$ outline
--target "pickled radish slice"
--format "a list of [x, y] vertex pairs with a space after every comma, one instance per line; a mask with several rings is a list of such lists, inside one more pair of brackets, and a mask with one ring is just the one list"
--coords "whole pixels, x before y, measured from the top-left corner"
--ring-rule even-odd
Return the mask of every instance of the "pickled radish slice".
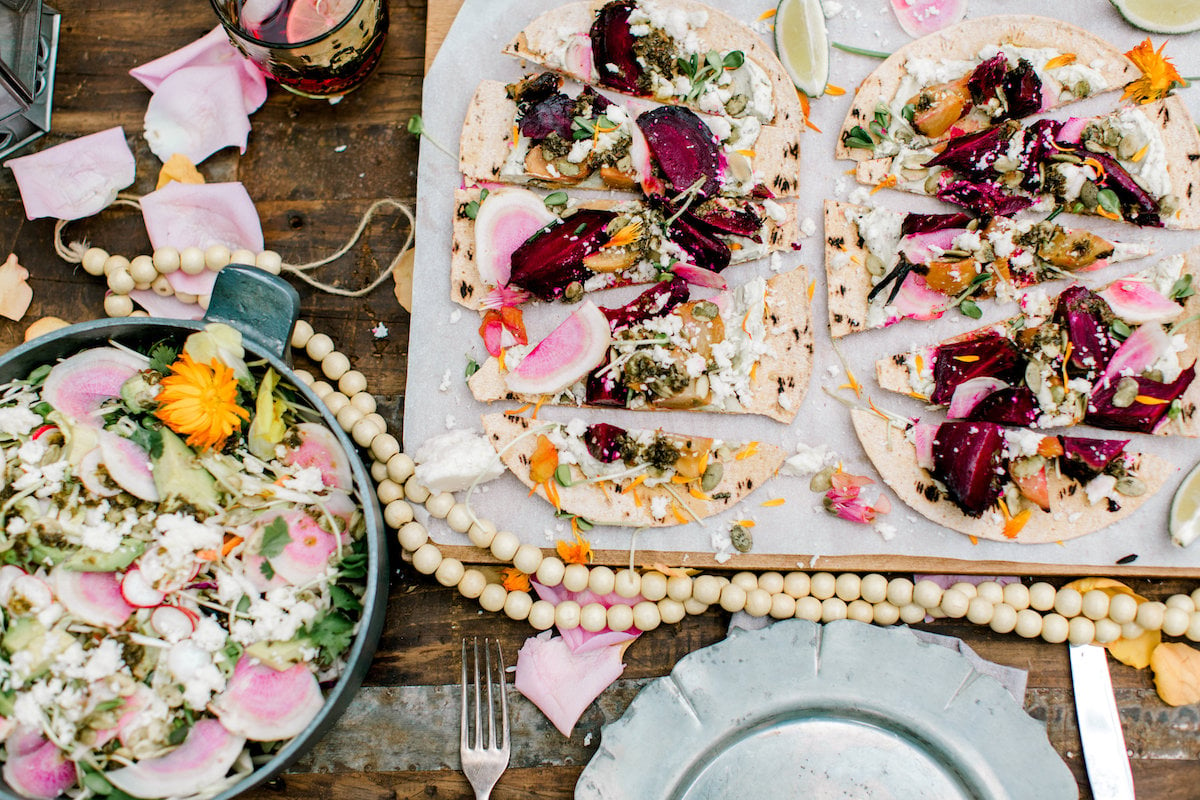
[[121, 387], [127, 379], [148, 366], [146, 359], [115, 348], [93, 348], [59, 362], [49, 372], [42, 388], [42, 399], [73, 422], [96, 425], [102, 422], [96, 413], [105, 401], [119, 396]]
[[574, 34], [567, 43], [564, 54], [564, 60], [565, 70], [567, 74], [586, 79], [595, 79], [593, 51], [590, 37], [583, 34]]
[[593, 302], [587, 301], [528, 353], [516, 368], [507, 375], [507, 386], [513, 392], [529, 394], [553, 394], [561, 391], [583, 377], [605, 359], [612, 338], [607, 318]]
[[9, 755], [2, 771], [2, 776], [10, 788], [22, 796], [36, 800], [53, 800], [74, 785], [76, 777], [74, 762], [65, 759], [57, 747], [44, 738], [39, 732], [20, 730], [10, 738], [8, 748]]
[[680, 262], [672, 267], [671, 272], [693, 285], [723, 290], [728, 288], [727, 282], [720, 274], [704, 268]]
[[943, 252], [952, 248], [954, 240], [958, 235], [966, 232], [966, 228], [949, 228], [936, 231], [907, 235], [902, 241], [902, 250], [906, 258], [913, 264], [924, 264], [937, 258]]
[[226, 688], [209, 707], [227, 729], [252, 741], [273, 741], [291, 738], [301, 733], [320, 711], [324, 702], [318, 682], [306, 665], [298, 664], [286, 670], [278, 671], [243, 655], [237, 663]]
[[1138, 327], [1121, 345], [1108, 362], [1097, 385], [1104, 386], [1126, 375], [1139, 375], [1157, 361], [1171, 346], [1170, 338], [1160, 324], [1150, 323]]
[[1153, 322], [1158, 323], [1168, 322], [1178, 317], [1182, 312], [1181, 306], [1158, 292], [1151, 286], [1140, 281], [1122, 278], [1096, 293], [1105, 300], [1116, 315], [1131, 325], [1139, 325]]
[[302, 423], [295, 427], [300, 440], [299, 447], [289, 451], [283, 459], [285, 464], [303, 467], [316, 467], [320, 469], [322, 480], [326, 486], [347, 490], [352, 489], [353, 479], [350, 464], [335, 435], [323, 425], [312, 423]]
[[311, 516], [300, 511], [295, 511], [263, 518], [263, 526], [281, 516], [286, 523], [291, 540], [279, 555], [268, 559], [277, 576], [291, 584], [298, 585], [307, 583], [324, 572], [328, 566], [330, 557], [336, 551], [337, 545], [336, 538], [321, 528]]
[[952, 396], [947, 413], [949, 419], [963, 419], [987, 396], [994, 392], [1009, 386], [1005, 381], [991, 377], [976, 377], [963, 382], [956, 387]]
[[912, 37], [917, 38], [936, 32], [959, 22], [965, 15], [967, 4], [966, 0], [891, 0], [892, 8], [902, 29]]
[[136, 608], [150, 608], [160, 605], [165, 597], [165, 593], [155, 588], [145, 577], [140, 569], [134, 568], [126, 572], [121, 581], [121, 593], [124, 600]]
[[191, 729], [182, 745], [164, 756], [139, 761], [130, 766], [107, 772], [103, 775], [114, 786], [129, 795], [139, 798], [154, 798], [189, 795], [225, 777], [244, 747], [245, 739], [228, 731], [217, 719], [199, 719]]
[[897, 319], [911, 318], [921, 320], [935, 319], [941, 316], [945, 311], [948, 298], [944, 295], [931, 289], [922, 276], [910, 272], [905, 278], [897, 295], [892, 304], [897, 314]]
[[114, 572], [77, 572], [56, 566], [50, 577], [55, 595], [70, 614], [82, 622], [100, 627], [119, 628], [135, 610], [122, 596], [120, 582]]
[[504, 188], [490, 191], [478, 208], [475, 223], [475, 262], [482, 281], [492, 286], [506, 286], [510, 278], [512, 253], [540, 229], [559, 217], [548, 210], [542, 198], [529, 190], [518, 188]]
[[120, 493], [120, 489], [110, 486], [101, 479], [98, 470], [102, 465], [102, 453], [98, 446], [89, 451], [82, 457], [76, 475], [87, 491], [98, 497], [111, 497]]
[[926, 423], [917, 423], [913, 429], [916, 458], [918, 466], [929, 471], [934, 468], [933, 445], [937, 432], [937, 426]]
[[292, 43], [304, 42], [317, 37], [334, 28], [354, 10], [356, 0], [295, 0], [289, 9], [286, 30], [287, 42]]
[[153, 477], [152, 464], [149, 454], [133, 441], [106, 430], [100, 430], [97, 435], [102, 462], [109, 475], [116, 484], [133, 496], [149, 502], [157, 502], [161, 499]]
[[154, 630], [169, 641], [178, 641], [191, 635], [195, 628], [195, 623], [191, 616], [178, 607], [169, 605], [159, 605], [151, 614], [150, 623]]

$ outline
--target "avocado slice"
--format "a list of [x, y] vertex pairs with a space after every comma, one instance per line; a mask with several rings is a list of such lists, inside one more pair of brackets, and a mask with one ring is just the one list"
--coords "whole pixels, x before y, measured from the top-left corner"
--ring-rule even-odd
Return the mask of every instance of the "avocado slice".
[[124, 539], [113, 552], [108, 553], [83, 547], [72, 554], [60, 565], [65, 569], [83, 572], [113, 572], [124, 570], [146, 550], [146, 542], [134, 539]]
[[218, 489], [214, 477], [198, 463], [195, 455], [175, 433], [164, 427], [162, 431], [162, 453], [153, 463], [154, 482], [164, 502], [174, 501], [200, 509], [214, 512], [220, 509]]

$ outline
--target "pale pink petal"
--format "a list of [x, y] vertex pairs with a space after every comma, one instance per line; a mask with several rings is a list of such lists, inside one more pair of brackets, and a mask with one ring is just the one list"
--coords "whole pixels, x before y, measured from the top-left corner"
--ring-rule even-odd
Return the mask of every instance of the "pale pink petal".
[[580, 716], [597, 697], [623, 673], [620, 647], [613, 646], [587, 653], [572, 652], [561, 636], [551, 638], [551, 631], [527, 639], [518, 654], [514, 684], [518, 691], [538, 707], [564, 736], [569, 736]]
[[27, 281], [29, 273], [25, 268], [20, 265], [15, 254], [10, 254], [6, 260], [0, 265], [0, 316], [15, 321], [20, 321], [24, 316], [32, 300], [33, 292]]
[[913, 583], [928, 579], [943, 589], [949, 589], [953, 584], [962, 582], [977, 585], [984, 582], [995, 582], [1003, 586], [1010, 583], [1020, 583], [1021, 579], [1015, 576], [995, 576], [940, 574], [913, 574]]
[[205, 295], [211, 295], [216, 278], [216, 273], [207, 270], [196, 275], [189, 275], [181, 271], [177, 271], [166, 276], [167, 280], [172, 286], [175, 291], [198, 296]]
[[[156, 92], [165, 79], [178, 70], [192, 66], [237, 65], [239, 72], [239, 80], [247, 114], [257, 110], [265, 101], [267, 94], [266, 79], [261, 70], [232, 46], [223, 29], [219, 25], [206, 35], [178, 50], [130, 70], [130, 74], [152, 92]], [[267, 0], [278, 5], [278, 0]]]
[[130, 297], [153, 317], [173, 319], [180, 319], [197, 320], [203, 317], [204, 311], [196, 304], [186, 304], [171, 296], [163, 297], [151, 290], [135, 290], [130, 293]]
[[244, 154], [251, 127], [242, 95], [240, 79], [241, 67], [234, 63], [211, 66], [194, 66], [181, 69], [166, 77], [152, 96], [146, 111], [144, 136], [152, 152], [164, 163], [175, 153], [181, 153], [196, 165], [226, 146], [237, 146]]
[[[620, 632], [605, 628], [596, 632], [585, 631], [582, 627], [559, 631], [571, 652], [579, 654], [590, 652], [610, 645], [623, 643], [636, 638], [641, 633], [635, 629]], [[597, 595], [589, 590], [575, 592], [565, 589], [561, 584], [555, 587], [547, 587], [535, 581], [531, 581], [532, 586], [540, 599], [546, 600], [556, 605], [564, 600], [573, 600], [583, 607], [590, 603], [597, 602], [607, 608], [617, 604], [634, 605], [644, 599], [640, 594], [632, 598], [626, 598], [614, 593], [602, 596]]]
[[162, 188], [143, 197], [141, 201], [143, 215], [150, 241], [154, 248], [173, 247], [180, 249], [191, 246], [203, 249], [219, 244], [234, 250], [242, 248], [259, 253], [263, 248], [262, 230], [257, 210], [241, 182], [214, 183], [198, 185], [172, 182]]
[[723, 290], [727, 288], [727, 283], [724, 278], [717, 273], [710, 270], [682, 262], [679, 262], [672, 267], [671, 272], [682, 278], [690, 284], [705, 287]]
[[30, 155], [8, 160], [3, 164], [11, 169], [17, 182], [28, 219], [47, 217], [65, 220], [73, 220], [94, 215], [112, 203], [119, 190], [132, 184], [135, 178], [135, 160], [121, 127], [116, 127], [74, 139]]

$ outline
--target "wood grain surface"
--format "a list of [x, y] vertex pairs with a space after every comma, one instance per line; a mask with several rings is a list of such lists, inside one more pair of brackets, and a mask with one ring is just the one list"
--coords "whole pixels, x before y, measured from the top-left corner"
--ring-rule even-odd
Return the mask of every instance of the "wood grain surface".
[[[258, 208], [267, 244], [295, 264], [329, 254], [348, 238], [364, 208], [382, 196], [415, 201], [417, 144], [404, 125], [420, 109], [421, 81], [432, 46], [445, 34], [458, 2], [392, 0], [389, 41], [379, 71], [364, 88], [335, 105], [301, 99], [273, 87], [266, 105], [253, 116], [248, 152], [222, 151], [199, 167], [210, 181], [241, 180]], [[413, 572], [396, 557], [386, 629], [363, 689], [339, 724], [283, 777], [245, 797], [368, 800], [391, 798], [470, 798], [471, 790], [457, 767], [457, 686], [462, 637], [498, 637], [509, 659], [532, 632], [528, 625], [481, 611], [477, 604]], [[63, 19], [52, 132], [31, 150], [120, 124], [136, 154], [138, 171], [133, 193], [151, 192], [159, 165], [140, 136], [149, 93], [127, 76], [128, 69], [191, 42], [215, 24], [207, 3], [157, 0], [118, 4], [105, 0], [58, 0]], [[641, 685], [669, 671], [681, 656], [724, 638], [729, 615], [713, 610], [645, 634], [627, 650], [625, 674], [586, 711], [570, 738], [561, 737], [525, 699], [512, 692], [514, 739], [512, 764], [492, 796], [497, 800], [562, 800], [572, 797], [578, 775], [598, 745], [602, 724], [620, 716]], [[1113, 675], [1140, 799], [1193, 800], [1200, 785], [1200, 718], [1195, 707], [1171, 710], [1155, 696], [1150, 673], [1113, 664]], [[405, 374], [409, 320], [388, 285], [359, 301], [322, 294], [300, 284], [303, 317], [332, 337], [366, 376], [392, 429], [399, 432], [405, 405]], [[53, 221], [26, 221], [11, 172], [0, 169], [0, 257], [15, 251], [31, 273], [34, 305], [20, 324], [0, 320], [0, 352], [20, 343], [28, 323], [48, 314], [77, 322], [99, 316], [104, 283], [61, 261], [52, 250]], [[1045, 723], [1050, 740], [1078, 778], [1082, 797], [1089, 797], [1074, 715], [1066, 648], [995, 633], [961, 621], [942, 620], [920, 627], [963, 638], [986, 659], [1029, 670], [1028, 712]], [[407, 233], [402, 217], [379, 219], [352, 251], [317, 277], [351, 288], [365, 284], [390, 262]], [[149, 251], [139, 214], [116, 209], [66, 227], [66, 235], [130, 256]], [[1195, 582], [1143, 578], [1129, 581], [1136, 590], [1154, 599], [1195, 588]], [[379, 322], [389, 330], [382, 339], [371, 333]]]

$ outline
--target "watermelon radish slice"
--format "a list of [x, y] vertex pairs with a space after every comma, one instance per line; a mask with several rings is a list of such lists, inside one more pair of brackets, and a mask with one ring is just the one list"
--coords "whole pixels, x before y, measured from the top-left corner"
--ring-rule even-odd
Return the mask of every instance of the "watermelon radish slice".
[[101, 424], [97, 412], [105, 401], [119, 396], [121, 387], [127, 379], [149, 366], [146, 359], [116, 348], [94, 348], [79, 353], [56, 364], [48, 374], [42, 388], [42, 398], [72, 422], [93, 425]]
[[321, 529], [312, 517], [301, 511], [292, 511], [263, 518], [262, 522], [264, 526], [276, 518], [282, 517], [286, 523], [291, 540], [279, 555], [269, 559], [275, 574], [291, 585], [302, 585], [322, 574], [328, 566], [330, 557], [337, 549], [337, 540], [333, 535]]
[[56, 746], [37, 733], [22, 731], [18, 742], [9, 741], [9, 756], [2, 770], [2, 776], [10, 788], [24, 797], [39, 800], [53, 800], [75, 784], [76, 774], [74, 762], [65, 759]]
[[1160, 324], [1150, 323], [1138, 327], [1121, 345], [1109, 361], [1104, 370], [1097, 385], [1103, 386], [1118, 380], [1125, 375], [1137, 376], [1147, 369], [1169, 350], [1171, 343], [1170, 338]]
[[85, 623], [111, 629], [121, 627], [135, 610], [122, 596], [120, 582], [114, 572], [77, 572], [56, 566], [50, 577], [54, 591], [60, 602], [72, 616]]
[[149, 454], [133, 441], [106, 430], [99, 430], [98, 435], [99, 449], [102, 463], [115, 483], [134, 497], [150, 502], [157, 502], [161, 499], [153, 477], [151, 460]]
[[934, 466], [933, 445], [938, 426], [926, 423], [917, 423], [913, 430], [917, 462], [918, 466], [927, 470], [932, 470]]
[[357, 505], [348, 493], [344, 491], [332, 491], [324, 502], [326, 511], [334, 517], [348, 523], [354, 513], [357, 509]]
[[954, 240], [958, 235], [966, 232], [966, 228], [950, 228], [930, 232], [916, 233], [906, 236], [902, 241], [902, 252], [911, 264], [924, 264], [941, 256], [943, 252], [952, 248]]
[[1139, 325], [1153, 322], [1160, 323], [1168, 322], [1178, 317], [1182, 312], [1182, 307], [1153, 289], [1150, 285], [1137, 280], [1121, 279], [1096, 293], [1105, 300], [1116, 315], [1131, 325]]
[[917, 38], [936, 32], [959, 22], [965, 15], [967, 4], [966, 0], [891, 0], [891, 5], [901, 27], [908, 35]]
[[318, 682], [306, 665], [298, 664], [280, 672], [246, 656], [239, 658], [227, 687], [209, 707], [227, 729], [252, 741], [272, 741], [291, 738], [301, 733], [320, 711], [324, 702]]
[[991, 377], [976, 377], [963, 382], [955, 388], [948, 408], [947, 415], [949, 419], [965, 419], [980, 401], [990, 394], [1001, 389], [1007, 388], [1009, 384], [999, 379]]
[[583, 34], [573, 34], [568, 42], [564, 54], [564, 60], [565, 70], [567, 74], [579, 76], [585, 79], [595, 78], [593, 53], [590, 37]]
[[98, 497], [111, 497], [120, 493], [120, 489], [111, 486], [106, 482], [102, 480], [98, 470], [102, 465], [102, 452], [98, 446], [88, 451], [81, 460], [75, 475], [89, 492]]
[[54, 602], [54, 595], [49, 584], [39, 576], [26, 574], [22, 573], [13, 577], [6, 590], [3, 597], [4, 604], [11, 607], [12, 598], [20, 598], [24, 606], [28, 608], [28, 613], [37, 613], [49, 607]]
[[727, 289], [727, 282], [719, 273], [700, 267], [682, 262], [678, 262], [670, 270], [676, 275], [692, 285], [721, 290]]
[[[13, 565], [4, 565], [0, 567], [0, 605], [7, 607], [12, 594], [14, 584], [17, 579], [27, 574], [24, 570]], [[47, 593], [49, 595], [48, 586]]]
[[914, 272], [910, 272], [905, 278], [895, 299], [890, 305], [895, 309], [897, 315], [896, 319], [905, 319], [910, 318], [920, 320], [936, 319], [945, 312], [947, 301], [946, 296], [929, 288], [924, 278]]
[[151, 627], [160, 635], [169, 641], [179, 641], [191, 635], [195, 628], [195, 623], [192, 617], [182, 609], [176, 606], [168, 605], [159, 605], [152, 613], [150, 619]]
[[244, 747], [245, 739], [228, 731], [217, 719], [201, 719], [193, 726], [183, 744], [167, 755], [140, 761], [130, 766], [107, 772], [105, 776], [113, 786], [135, 798], [155, 798], [193, 794], [198, 790], [225, 777]]
[[517, 393], [536, 394], [555, 394], [579, 380], [604, 361], [611, 341], [611, 334], [607, 318], [593, 302], [587, 301], [528, 353], [515, 369], [508, 373], [507, 384], [510, 390]]
[[315, 467], [320, 469], [322, 480], [326, 486], [342, 489], [349, 491], [352, 487], [353, 479], [349, 461], [333, 433], [322, 425], [315, 423], [302, 423], [296, 426], [296, 432], [300, 440], [300, 445], [286, 454], [283, 460], [288, 466]]
[[483, 283], [495, 286], [506, 286], [510, 278], [512, 253], [539, 230], [559, 218], [547, 209], [541, 197], [531, 191], [520, 188], [503, 188], [490, 191], [479, 207], [475, 221], [475, 262]]
[[1063, 123], [1055, 137], [1058, 142], [1072, 144], [1076, 144], [1080, 143], [1083, 131], [1091, 121], [1091, 118], [1081, 117], [1071, 117]]
[[155, 588], [144, 576], [140, 569], [134, 568], [126, 572], [121, 582], [121, 595], [128, 604], [136, 608], [153, 608], [162, 604], [165, 597], [165, 593]]

